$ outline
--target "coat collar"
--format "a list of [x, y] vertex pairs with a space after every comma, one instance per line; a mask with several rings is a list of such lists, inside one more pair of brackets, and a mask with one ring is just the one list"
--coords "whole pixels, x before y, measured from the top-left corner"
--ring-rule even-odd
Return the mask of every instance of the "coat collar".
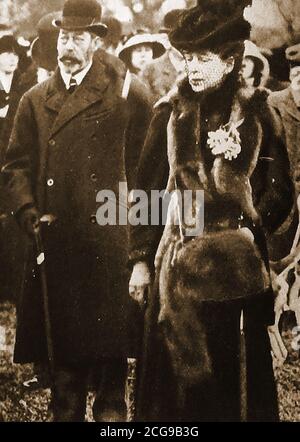
[[287, 113], [288, 113], [297, 120], [300, 121], [300, 110], [297, 106], [294, 100], [290, 87], [285, 90], [284, 98], [281, 102]]
[[111, 85], [112, 80], [107, 74], [106, 67], [99, 59], [95, 57], [91, 68], [81, 84], [76, 89], [72, 95], [69, 95], [66, 89], [58, 69], [50, 80], [46, 99], [45, 106], [58, 114], [50, 131], [50, 136], [52, 136], [56, 133], [68, 122], [81, 112], [93, 104], [99, 101], [103, 101], [104, 96]]

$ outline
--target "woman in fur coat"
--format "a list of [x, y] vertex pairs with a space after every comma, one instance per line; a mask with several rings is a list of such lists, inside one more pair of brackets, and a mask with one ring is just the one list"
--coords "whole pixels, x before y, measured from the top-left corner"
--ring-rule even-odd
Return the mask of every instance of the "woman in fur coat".
[[[185, 12], [181, 17], [177, 27], [170, 34], [171, 44], [183, 53], [186, 63], [187, 77], [178, 85], [178, 89], [158, 104], [149, 130], [140, 163], [137, 188], [144, 189], [150, 197], [151, 190], [200, 190], [204, 196], [204, 224], [201, 232], [191, 237], [187, 234], [192, 223], [179, 215], [176, 199], [172, 196], [168, 211], [168, 220], [172, 221], [165, 226], [141, 225], [131, 227], [131, 261], [133, 269], [130, 285], [131, 296], [142, 303], [145, 299], [145, 289], [153, 282], [145, 318], [145, 330], [138, 402], [138, 419], [168, 421], [278, 421], [278, 407], [267, 326], [273, 323], [273, 293], [270, 280], [265, 234], [277, 228], [288, 215], [293, 199], [293, 192], [289, 172], [289, 165], [280, 123], [267, 104], [265, 95], [259, 91], [248, 95], [240, 76], [245, 39], [249, 38], [250, 26], [243, 18], [243, 9], [250, 1], [202, 1], [200, 5]], [[197, 216], [199, 208], [192, 203]]]

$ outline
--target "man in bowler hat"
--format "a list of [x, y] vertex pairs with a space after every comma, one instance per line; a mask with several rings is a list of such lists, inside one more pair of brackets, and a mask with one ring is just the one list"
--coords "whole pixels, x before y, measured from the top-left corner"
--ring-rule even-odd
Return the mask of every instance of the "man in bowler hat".
[[[99, 39], [105, 36], [107, 28], [101, 21], [101, 7], [96, 0], [66, 0], [61, 18], [53, 21], [59, 32], [57, 45], [58, 67], [52, 77], [27, 92], [22, 99], [17, 114], [3, 170], [3, 176], [13, 212], [20, 226], [28, 235], [28, 259], [24, 282], [24, 288], [18, 308], [17, 331], [14, 360], [18, 363], [44, 363], [48, 360], [39, 274], [32, 237], [37, 228], [41, 229], [45, 248], [49, 306], [54, 358], [54, 377], [52, 385], [52, 408], [55, 421], [83, 421], [85, 416], [88, 379], [91, 374], [98, 383], [98, 392], [94, 406], [94, 419], [99, 420], [123, 420], [125, 415], [124, 391], [126, 363], [128, 312], [127, 245], [127, 225], [99, 225], [96, 216], [97, 208], [96, 197], [99, 190], [108, 189], [114, 192], [117, 203], [120, 199], [118, 182], [128, 182], [128, 187], [132, 187], [134, 163], [140, 152], [151, 111], [146, 93], [137, 81], [126, 74], [126, 70], [114, 56], [94, 56], [99, 46]], [[42, 228], [40, 220], [43, 214], [51, 215], [52, 223]]]

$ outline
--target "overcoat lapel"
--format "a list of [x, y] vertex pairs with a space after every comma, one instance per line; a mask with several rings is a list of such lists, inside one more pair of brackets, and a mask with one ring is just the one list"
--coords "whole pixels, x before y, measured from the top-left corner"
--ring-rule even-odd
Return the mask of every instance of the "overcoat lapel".
[[[49, 109], [57, 113], [57, 116], [50, 131], [50, 136], [54, 135], [59, 131], [72, 119], [77, 115], [95, 103], [102, 101], [104, 106], [104, 97], [105, 93], [109, 87], [110, 81], [105, 71], [105, 67], [102, 63], [95, 59], [91, 68], [84, 80], [76, 89], [73, 94], [69, 95], [66, 90], [62, 79], [58, 70], [57, 70], [49, 87], [45, 105]], [[101, 105], [97, 110], [101, 113]]]

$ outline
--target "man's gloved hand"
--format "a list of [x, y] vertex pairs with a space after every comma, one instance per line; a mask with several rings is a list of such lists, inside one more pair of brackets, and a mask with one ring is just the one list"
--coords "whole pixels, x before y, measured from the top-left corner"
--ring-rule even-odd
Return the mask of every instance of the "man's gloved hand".
[[130, 296], [142, 306], [146, 300], [145, 298], [146, 290], [149, 286], [151, 282], [151, 276], [150, 271], [148, 265], [144, 262], [139, 262], [134, 265], [129, 284], [129, 292]]
[[40, 214], [38, 210], [34, 207], [27, 207], [20, 210], [20, 213], [17, 214], [17, 219], [18, 223], [22, 230], [30, 236], [34, 236], [34, 234], [38, 231], [40, 223]]

